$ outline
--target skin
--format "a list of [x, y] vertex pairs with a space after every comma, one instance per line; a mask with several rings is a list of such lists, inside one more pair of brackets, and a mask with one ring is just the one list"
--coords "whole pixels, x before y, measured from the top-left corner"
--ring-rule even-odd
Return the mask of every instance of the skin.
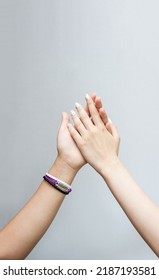
[[[54, 219], [65, 197], [65, 195], [60, 192], [49, 185], [46, 181], [42, 181], [42, 182], [36, 191], [27, 203], [19, 212], [0, 232], [0, 260], [13, 259], [25, 259], [44, 234]], [[59, 131], [57, 139], [57, 152], [58, 150], [57, 158], [48, 172], [52, 175], [62, 180], [70, 185], [72, 182], [76, 174], [79, 170], [86, 162], [84, 158], [70, 135], [68, 128], [69, 117], [67, 113], [63, 112], [62, 115], [62, 122]], [[92, 95], [92, 100], [95, 104], [95, 105], [99, 111], [102, 105], [100, 100], [94, 92]]]
[[69, 130], [71, 135], [84, 158], [103, 178], [112, 193], [122, 208], [129, 219], [141, 236], [147, 243], [157, 256], [159, 256], [159, 207], [153, 203], [131, 176], [118, 158], [118, 154], [120, 139], [117, 129], [114, 124], [110, 123], [105, 114], [105, 122], [102, 120], [100, 111], [104, 110], [99, 108], [99, 112], [89, 96], [87, 96], [87, 107], [92, 120], [92, 122], [80, 104], [76, 104], [76, 108], [78, 113], [77, 115], [75, 111], [71, 111], [71, 113], [74, 125], [68, 124]]
[[[49, 185], [46, 181], [42, 181], [42, 182], [37, 190], [28, 202], [12, 220], [1, 230], [0, 235], [0, 259], [25, 259], [46, 231], [55, 217], [65, 197], [66, 196]], [[66, 113], [63, 113], [62, 119], [62, 123], [60, 128], [57, 140], [58, 155], [54, 163], [50, 169], [49, 173], [58, 178], [64, 181], [69, 184], [71, 184], [77, 172], [85, 163], [85, 161], [76, 147], [73, 140], [71, 139], [67, 129], [68, 117]], [[70, 166], [70, 161], [72, 163]], [[70, 150], [70, 153], [67, 151]]]

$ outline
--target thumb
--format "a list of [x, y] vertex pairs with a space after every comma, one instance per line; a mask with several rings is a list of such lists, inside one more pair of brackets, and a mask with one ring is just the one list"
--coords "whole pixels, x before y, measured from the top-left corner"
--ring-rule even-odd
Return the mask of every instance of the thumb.
[[62, 112], [62, 119], [61, 124], [61, 128], [66, 128], [68, 125], [69, 120], [70, 120], [69, 116], [66, 112]]
[[68, 130], [68, 126], [69, 118], [68, 114], [66, 112], [62, 112], [62, 115], [61, 124], [58, 131], [57, 136], [57, 149], [59, 149], [61, 145], [62, 141], [63, 143], [63, 138], [64, 138], [66, 134], [66, 130]]

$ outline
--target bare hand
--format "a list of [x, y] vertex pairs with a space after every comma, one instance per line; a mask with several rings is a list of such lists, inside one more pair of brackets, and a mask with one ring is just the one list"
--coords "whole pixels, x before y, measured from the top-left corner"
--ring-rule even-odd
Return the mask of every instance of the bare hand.
[[[67, 113], [63, 111], [62, 116], [62, 122], [59, 131], [57, 139], [57, 144], [58, 156], [66, 163], [72, 168], [76, 171], [78, 171], [86, 162], [83, 156], [77, 146], [73, 138], [72, 138], [68, 129], [69, 117]], [[99, 97], [94, 93], [91, 95], [92, 101], [95, 105], [97, 109], [101, 114], [101, 117], [104, 123], [107, 123], [107, 116], [103, 108], [102, 107], [102, 103]], [[85, 114], [89, 114], [88, 106], [87, 104], [85, 109], [87, 113]]]
[[73, 139], [78, 147], [86, 162], [92, 165], [97, 171], [97, 172], [101, 173], [103, 166], [108, 165], [117, 158], [120, 140], [119, 135], [115, 126], [107, 120], [105, 125], [99, 113], [99, 107], [98, 111], [91, 97], [88, 97], [87, 104], [91, 120], [88, 115], [84, 109], [80, 104], [76, 104], [76, 108], [78, 112], [78, 116], [73, 110], [71, 115], [74, 123], [74, 128], [70, 123], [68, 126], [71, 135]]

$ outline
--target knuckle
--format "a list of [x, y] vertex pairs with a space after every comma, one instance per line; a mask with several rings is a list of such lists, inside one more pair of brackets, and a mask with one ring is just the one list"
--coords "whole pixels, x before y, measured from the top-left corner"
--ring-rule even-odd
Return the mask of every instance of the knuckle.
[[80, 121], [78, 117], [77, 117], [74, 123], [75, 127], [79, 127], [80, 125]]
[[88, 115], [84, 112], [82, 112], [81, 116], [81, 120], [85, 121], [86, 119], [87, 121]]
[[98, 133], [98, 128], [94, 125], [92, 129], [92, 133], [93, 135]]
[[91, 135], [91, 133], [85, 133], [85, 135], [83, 137], [83, 143], [82, 141], [83, 146], [86, 146], [90, 139]]
[[76, 130], [74, 129], [72, 129], [71, 133], [73, 137], [76, 137]]
[[91, 131], [90, 131], [88, 136], [87, 134], [87, 140], [90, 139], [94, 139], [97, 133], [97, 131], [96, 127], [93, 127]]
[[106, 128], [104, 124], [102, 123], [100, 127], [101, 131], [104, 132], [106, 131]]

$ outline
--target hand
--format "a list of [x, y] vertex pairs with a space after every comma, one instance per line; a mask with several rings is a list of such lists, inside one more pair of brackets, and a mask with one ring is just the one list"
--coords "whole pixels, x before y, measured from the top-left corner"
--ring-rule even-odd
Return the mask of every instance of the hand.
[[[119, 146], [120, 139], [119, 135], [115, 126], [107, 120], [105, 125], [100, 115], [92, 99], [88, 95], [87, 100], [87, 104], [90, 116], [93, 119], [91, 120], [86, 112], [80, 104], [76, 104], [76, 108], [78, 112], [79, 116], [73, 111], [71, 115], [74, 123], [74, 128], [70, 123], [68, 126], [71, 135], [73, 139], [78, 147], [86, 162], [90, 163], [101, 175], [103, 167], [107, 167], [112, 164], [117, 157]], [[103, 113], [103, 108], [102, 111]]]
[[[96, 109], [97, 109], [101, 119], [106, 127], [107, 124], [108, 122], [109, 121], [111, 120], [109, 119], [108, 118], [107, 114], [103, 107], [102, 102], [100, 97], [96, 95], [95, 91], [94, 93], [91, 94], [91, 97], [96, 107]], [[90, 114], [87, 102], [86, 104], [85, 111], [86, 111], [89, 117], [90, 117]]]
[[[63, 112], [62, 115], [62, 121], [57, 138], [57, 143], [58, 157], [59, 157], [73, 169], [77, 172], [86, 162], [84, 158], [78, 148], [75, 142], [72, 138], [70, 134], [68, 129], [69, 117], [67, 113]], [[107, 116], [103, 108], [102, 107], [102, 103], [99, 97], [94, 93], [91, 95], [92, 101], [94, 103], [98, 111], [102, 113], [101, 117], [104, 123], [108, 122], [107, 121]], [[87, 111], [87, 115], [89, 113], [88, 106], [88, 104], [85, 109]]]
[[86, 162], [76, 145], [74, 141], [70, 135], [68, 128], [69, 118], [68, 114], [65, 112], [63, 112], [62, 115], [62, 121], [58, 134], [57, 139], [57, 143], [58, 157], [60, 157], [64, 162], [68, 164], [68, 166], [75, 170], [77, 172]]

